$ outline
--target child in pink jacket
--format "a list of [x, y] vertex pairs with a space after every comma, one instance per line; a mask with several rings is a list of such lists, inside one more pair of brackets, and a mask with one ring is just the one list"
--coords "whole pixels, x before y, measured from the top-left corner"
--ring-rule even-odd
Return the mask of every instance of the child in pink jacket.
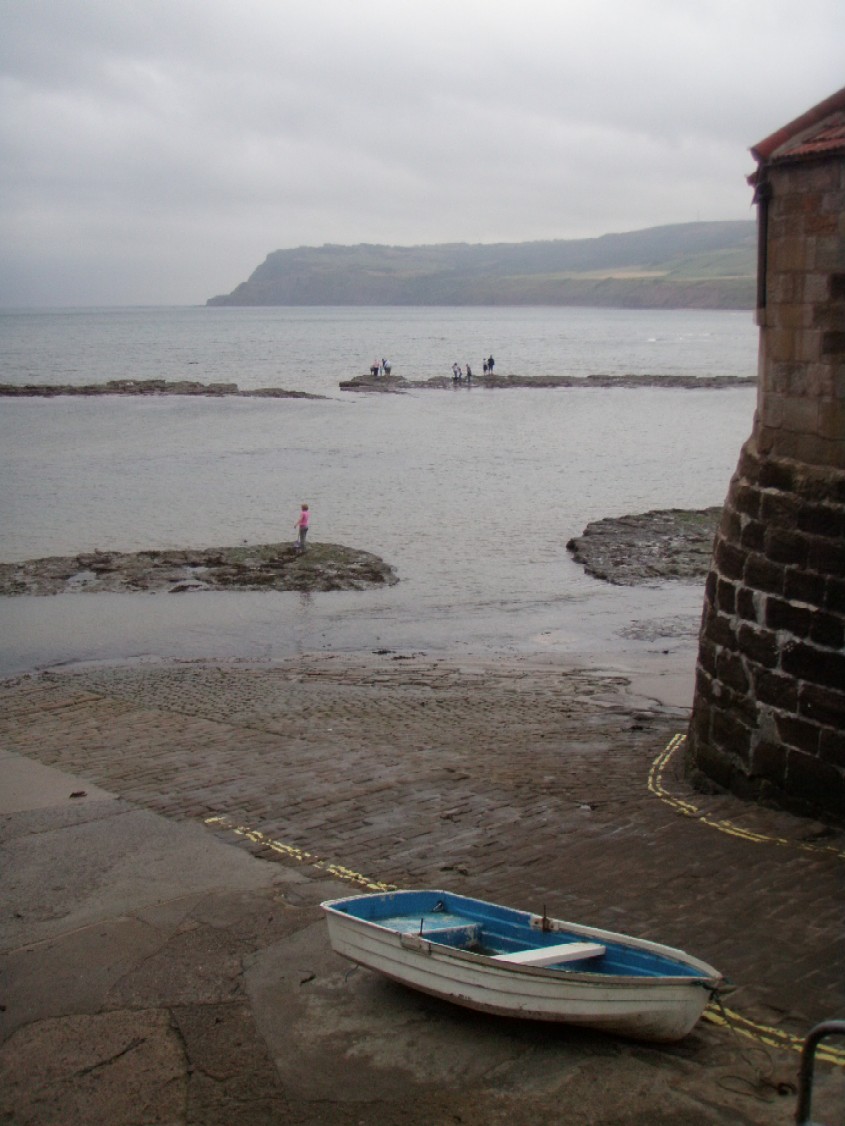
[[295, 527], [298, 531], [298, 539], [297, 550], [301, 552], [305, 551], [306, 538], [309, 526], [310, 518], [309, 506], [306, 502], [301, 505], [301, 511]]

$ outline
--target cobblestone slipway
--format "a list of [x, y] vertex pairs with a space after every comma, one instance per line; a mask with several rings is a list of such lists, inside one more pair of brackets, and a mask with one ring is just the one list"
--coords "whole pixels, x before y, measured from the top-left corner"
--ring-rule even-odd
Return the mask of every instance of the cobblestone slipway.
[[[686, 728], [687, 713], [630, 696], [620, 676], [537, 660], [458, 662], [408, 654], [303, 657], [271, 667], [154, 664], [81, 670], [26, 677], [0, 686], [2, 747], [95, 784], [135, 807], [196, 827], [314, 883], [314, 895], [303, 895], [304, 920], [322, 936], [317, 905], [326, 880], [341, 878], [351, 893], [362, 882], [441, 887], [675, 944], [714, 964], [737, 986], [725, 1003], [750, 1050], [768, 1038], [769, 1072], [783, 1082], [795, 1077], [795, 1045], [815, 1022], [842, 1014], [845, 998], [845, 838], [816, 823], [746, 804], [731, 796], [703, 796], [687, 789], [671, 740]], [[590, 1061], [558, 1037], [558, 1068], [586, 1068], [594, 1083], [582, 1117], [547, 1118], [558, 1089], [546, 1079], [464, 1077], [449, 1101], [450, 1080], [417, 1061], [415, 1097], [439, 1121], [507, 1121], [634, 1122], [789, 1122], [793, 1103], [752, 1083], [735, 1035], [714, 1012], [681, 1048], [659, 1051], [588, 1038]], [[335, 1094], [317, 1115], [314, 1090], [294, 1100], [280, 1052], [274, 1057], [289, 1117], [252, 1117], [261, 1122], [389, 1122], [400, 1105], [372, 1079], [379, 1110], [370, 1117]], [[632, 1093], [627, 1103], [601, 1075], [600, 1056], [622, 1051]], [[834, 1051], [829, 1084], [844, 1071]], [[334, 982], [343, 981], [344, 967], [333, 966]]]

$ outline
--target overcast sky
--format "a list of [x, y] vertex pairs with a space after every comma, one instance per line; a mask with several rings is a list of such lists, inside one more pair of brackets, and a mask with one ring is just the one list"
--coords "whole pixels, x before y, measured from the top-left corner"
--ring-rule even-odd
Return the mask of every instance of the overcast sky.
[[485, 0], [0, 0], [0, 305], [197, 304], [240, 283], [273, 249], [327, 243], [489, 242], [588, 237], [676, 222], [754, 217], [745, 176], [755, 167], [748, 147], [845, 85], [845, 2], [839, 0]]

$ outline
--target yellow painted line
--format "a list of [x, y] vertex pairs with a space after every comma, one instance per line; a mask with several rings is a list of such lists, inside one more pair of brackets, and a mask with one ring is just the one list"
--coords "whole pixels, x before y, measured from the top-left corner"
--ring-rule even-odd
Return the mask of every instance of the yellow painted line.
[[[718, 820], [709, 816], [693, 803], [671, 794], [664, 785], [663, 776], [673, 756], [685, 743], [686, 735], [676, 734], [653, 762], [648, 775], [648, 787], [651, 792], [681, 815], [696, 818], [702, 823], [721, 832], [755, 844], [772, 844], [808, 852], [830, 854], [845, 860], [845, 852], [834, 846], [826, 846], [792, 840], [751, 831], [726, 820]], [[720, 1026], [730, 1028], [739, 1035], [770, 1047], [801, 1052], [803, 1045], [802, 1038], [772, 1027], [744, 1018], [737, 1012], [709, 1004], [703, 1015], [705, 1020]], [[816, 1049], [815, 1058], [845, 1068], [845, 1051], [825, 1044], [820, 1044]]]
[[[704, 1010], [703, 1019], [718, 1026], [730, 1029], [738, 1035], [775, 1049], [796, 1051], [800, 1053], [803, 1047], [803, 1039], [790, 1033], [745, 1018], [735, 1011], [721, 1008], [711, 1004]], [[822, 1043], [817, 1046], [814, 1054], [816, 1060], [823, 1061], [841, 1067], [845, 1067], [845, 1050]]]
[[299, 863], [306, 864], [325, 872], [337, 879], [344, 880], [374, 891], [386, 891], [397, 890], [394, 885], [372, 880], [358, 872], [340, 865], [326, 861], [298, 847], [278, 841], [257, 830], [238, 824], [225, 816], [212, 816], [204, 819], [206, 825], [223, 828]]
[[652, 763], [648, 776], [648, 788], [657, 797], [682, 815], [695, 818], [704, 824], [721, 832], [752, 843], [776, 845], [806, 852], [832, 855], [840, 859], [845, 859], [845, 851], [836, 846], [815, 844], [759, 833], [746, 829], [727, 820], [718, 820], [709, 816], [693, 803], [671, 794], [663, 784], [663, 775], [673, 756], [686, 740], [686, 735], [676, 734]]
[[[373, 891], [396, 891], [396, 885], [374, 880], [350, 868], [324, 860], [302, 848], [276, 840], [260, 831], [241, 825], [223, 814], [204, 818], [204, 824], [225, 829], [299, 863], [307, 864], [336, 878]], [[704, 1011], [703, 1019], [718, 1026], [729, 1028], [739, 1035], [772, 1048], [800, 1052], [804, 1043], [801, 1038], [787, 1032], [749, 1020], [737, 1012], [711, 1002]], [[815, 1058], [845, 1068], [845, 1051], [821, 1043], [816, 1049]], [[683, 742], [685, 736], [675, 736], [670, 745], [673, 751]]]

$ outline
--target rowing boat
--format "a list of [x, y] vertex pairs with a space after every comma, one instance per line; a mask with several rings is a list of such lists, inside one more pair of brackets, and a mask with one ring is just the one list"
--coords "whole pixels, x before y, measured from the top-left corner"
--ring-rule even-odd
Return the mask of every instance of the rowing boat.
[[717, 991], [724, 980], [715, 968], [677, 949], [643, 939], [547, 917], [440, 890], [405, 890], [360, 895], [323, 902], [330, 942], [337, 953], [392, 980], [468, 1008], [499, 1015], [562, 1022], [644, 1040], [670, 1042], [683, 1038], [695, 1026], [710, 996]]

